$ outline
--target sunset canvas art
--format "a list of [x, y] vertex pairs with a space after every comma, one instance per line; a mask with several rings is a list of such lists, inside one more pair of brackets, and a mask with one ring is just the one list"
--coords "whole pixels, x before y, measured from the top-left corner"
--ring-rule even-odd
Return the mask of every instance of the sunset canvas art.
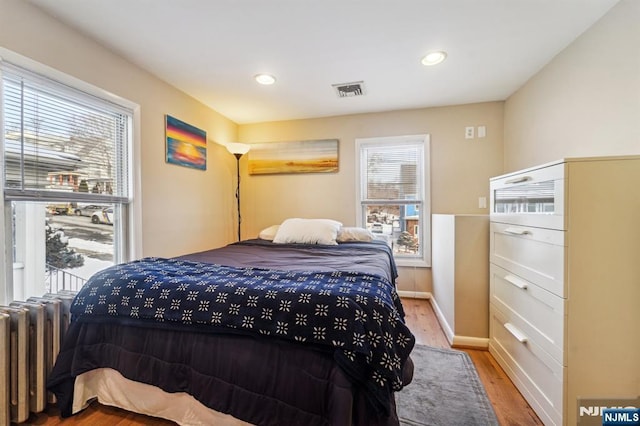
[[251, 144], [248, 162], [249, 173], [253, 175], [262, 174], [293, 173], [329, 173], [338, 171], [338, 139], [327, 139], [325, 140], [313, 140]]
[[194, 168], [201, 170], [206, 170], [206, 132], [191, 125], [168, 115], [166, 115], [165, 131], [166, 135], [166, 162], [173, 164]]

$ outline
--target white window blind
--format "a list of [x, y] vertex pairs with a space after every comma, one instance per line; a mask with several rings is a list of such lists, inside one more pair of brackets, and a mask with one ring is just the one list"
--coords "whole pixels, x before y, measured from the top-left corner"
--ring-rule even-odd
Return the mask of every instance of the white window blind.
[[364, 201], [375, 201], [386, 200], [403, 201], [407, 200], [420, 201], [422, 192], [421, 187], [422, 145], [412, 144], [401, 144], [393, 146], [376, 144], [363, 145], [361, 151], [362, 163], [365, 167], [363, 171], [367, 178], [363, 180], [363, 186]]
[[126, 203], [129, 199], [127, 144], [129, 140], [133, 113], [125, 108], [16, 66], [3, 62], [0, 68], [2, 75], [2, 86], [4, 149], [4, 195], [6, 200], [29, 199], [53, 200], [58, 199]]

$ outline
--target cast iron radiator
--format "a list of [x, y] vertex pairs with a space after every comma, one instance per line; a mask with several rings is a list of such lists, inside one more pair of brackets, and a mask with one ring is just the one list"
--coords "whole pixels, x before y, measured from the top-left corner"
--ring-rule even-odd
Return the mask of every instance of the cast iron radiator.
[[23, 301], [15, 301], [6, 306], [0, 306], [0, 426], [9, 426], [11, 422], [17, 423], [26, 422], [31, 412], [38, 413], [44, 410], [47, 404], [55, 402], [54, 395], [46, 391], [46, 379], [54, 363], [70, 321], [70, 309], [75, 292], [63, 291], [55, 294], [48, 293], [40, 297], [33, 297]]

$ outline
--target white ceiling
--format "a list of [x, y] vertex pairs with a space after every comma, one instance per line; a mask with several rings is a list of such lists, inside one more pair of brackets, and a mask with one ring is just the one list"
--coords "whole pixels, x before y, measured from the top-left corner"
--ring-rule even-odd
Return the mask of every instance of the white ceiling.
[[[619, 0], [121, 0], [28, 0], [60, 20], [74, 27], [238, 123], [247, 123], [504, 100], [610, 9]], [[331, 84], [364, 80], [366, 95], [359, 97], [338, 98]], [[438, 66], [426, 68], [419, 61], [429, 50], [442, 49], [448, 51], [448, 59]], [[272, 73], [278, 80], [273, 86], [259, 86], [252, 77], [259, 72]]]

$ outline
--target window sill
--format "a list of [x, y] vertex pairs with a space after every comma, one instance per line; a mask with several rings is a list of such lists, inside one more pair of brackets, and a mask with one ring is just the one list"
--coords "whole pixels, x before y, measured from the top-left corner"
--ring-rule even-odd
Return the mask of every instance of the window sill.
[[431, 267], [431, 264], [424, 259], [403, 259], [395, 258], [396, 265], [399, 267], [414, 267], [427, 268]]

